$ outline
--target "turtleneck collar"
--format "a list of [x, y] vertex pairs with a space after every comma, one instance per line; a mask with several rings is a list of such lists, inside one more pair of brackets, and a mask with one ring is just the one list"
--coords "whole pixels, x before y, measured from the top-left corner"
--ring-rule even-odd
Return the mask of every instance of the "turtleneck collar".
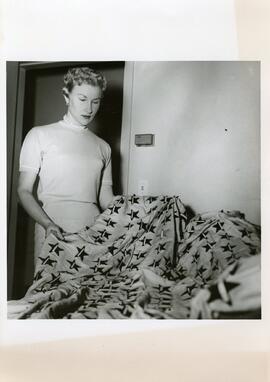
[[87, 126], [83, 126], [75, 123], [74, 120], [72, 120], [68, 114], [65, 114], [62, 121], [61, 122], [65, 127], [71, 129], [75, 131], [81, 132], [85, 132], [88, 131], [88, 127]]

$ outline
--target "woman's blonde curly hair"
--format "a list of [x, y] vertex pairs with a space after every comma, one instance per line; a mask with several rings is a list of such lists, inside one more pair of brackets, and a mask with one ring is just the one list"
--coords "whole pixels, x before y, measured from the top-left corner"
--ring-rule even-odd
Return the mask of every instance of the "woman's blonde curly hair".
[[98, 86], [101, 90], [103, 92], [105, 91], [107, 86], [107, 82], [105, 76], [99, 72], [92, 69], [88, 67], [73, 67], [75, 68], [70, 68], [64, 77], [64, 87], [69, 91], [67, 92], [71, 92], [74, 86], [77, 85], [85, 84], [89, 84], [93, 86]]

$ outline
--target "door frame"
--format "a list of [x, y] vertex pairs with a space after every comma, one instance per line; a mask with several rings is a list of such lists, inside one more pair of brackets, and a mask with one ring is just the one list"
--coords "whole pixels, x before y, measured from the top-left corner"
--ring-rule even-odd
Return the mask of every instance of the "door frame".
[[123, 102], [122, 126], [121, 133], [121, 145], [120, 149], [121, 155], [121, 166], [122, 182], [123, 194], [125, 195], [129, 194], [129, 188], [130, 166], [130, 157], [132, 141], [132, 127], [133, 115], [134, 93], [135, 64], [135, 62], [127, 61], [129, 62], [125, 62], [124, 75]]
[[[7, 126], [7, 299], [12, 298], [14, 279], [15, 255], [18, 206], [17, 190], [20, 152], [22, 141], [24, 114], [24, 107], [26, 75], [28, 71], [36, 69], [43, 69], [67, 66], [73, 66], [80, 65], [81, 61], [67, 61], [55, 62], [48, 61], [44, 62], [10, 62], [7, 66], [7, 75], [14, 75], [13, 83], [18, 85], [11, 88], [12, 93], [11, 102], [7, 109], [7, 122], [9, 126]], [[130, 149], [131, 126], [132, 96], [134, 63], [129, 62], [125, 64], [124, 70], [123, 107], [121, 146], [122, 177], [123, 193], [128, 194], [129, 155]]]

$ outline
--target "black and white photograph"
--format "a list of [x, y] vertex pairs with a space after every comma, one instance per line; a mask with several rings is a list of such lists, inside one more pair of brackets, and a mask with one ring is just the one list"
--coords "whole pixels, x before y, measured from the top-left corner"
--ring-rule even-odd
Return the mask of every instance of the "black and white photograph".
[[261, 319], [261, 259], [260, 62], [253, 61], [6, 61], [7, 87], [7, 265], [8, 319], [107, 319], [234, 320]]
[[0, 210], [0, 381], [66, 382], [84, 379], [103, 382], [180, 382], [266, 382], [269, 378], [270, 308], [269, 303], [270, 237], [267, 230], [270, 225], [270, 176], [269, 134], [270, 64], [269, 34], [270, 3], [266, 0], [140, 0], [134, 2], [122, 0], [56, 0], [49, 2], [38, 0], [1, 0], [0, 5], [0, 126]]

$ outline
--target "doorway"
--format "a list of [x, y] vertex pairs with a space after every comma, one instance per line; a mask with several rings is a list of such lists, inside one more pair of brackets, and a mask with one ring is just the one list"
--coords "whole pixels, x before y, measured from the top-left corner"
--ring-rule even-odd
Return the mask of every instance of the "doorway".
[[71, 66], [87, 66], [102, 72], [108, 81], [108, 86], [100, 110], [91, 126], [92, 131], [110, 144], [112, 151], [112, 161], [114, 193], [121, 194], [123, 189], [123, 181], [121, 171], [121, 158], [120, 154], [122, 122], [124, 72], [125, 63], [120, 61], [114, 62], [77, 62], [25, 62], [21, 63], [7, 62], [7, 119], [8, 123], [7, 138], [7, 153], [8, 225], [8, 299], [18, 299], [24, 296], [27, 289], [32, 283], [34, 268], [33, 242], [34, 234], [34, 223], [17, 201], [17, 190], [18, 168], [20, 148], [25, 136], [33, 126], [40, 126], [52, 123], [62, 119], [65, 112], [65, 105], [62, 94], [63, 76]]

